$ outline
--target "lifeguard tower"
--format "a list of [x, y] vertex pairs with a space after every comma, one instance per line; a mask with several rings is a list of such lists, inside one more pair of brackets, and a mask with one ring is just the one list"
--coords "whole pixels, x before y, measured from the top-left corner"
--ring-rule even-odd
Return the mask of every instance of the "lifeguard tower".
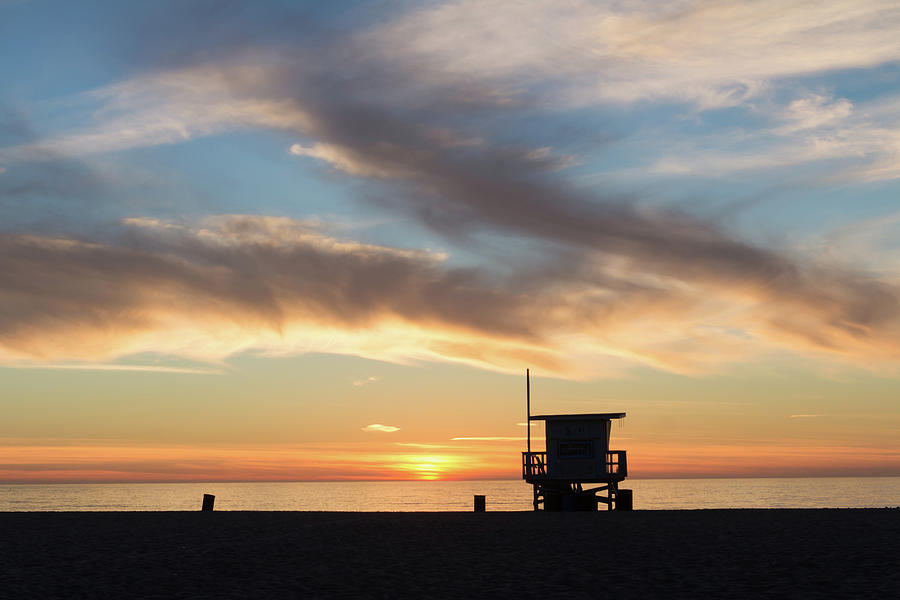
[[[625, 418], [625, 413], [530, 415], [530, 377], [527, 371], [527, 410], [528, 424], [527, 451], [522, 453], [522, 475], [524, 480], [534, 487], [534, 510], [557, 511], [596, 511], [600, 502], [606, 504], [608, 509], [632, 510], [632, 490], [620, 490], [618, 486], [627, 476], [626, 451], [609, 449], [612, 420]], [[530, 426], [532, 421], [544, 421], [546, 446], [544, 451], [532, 452]]]

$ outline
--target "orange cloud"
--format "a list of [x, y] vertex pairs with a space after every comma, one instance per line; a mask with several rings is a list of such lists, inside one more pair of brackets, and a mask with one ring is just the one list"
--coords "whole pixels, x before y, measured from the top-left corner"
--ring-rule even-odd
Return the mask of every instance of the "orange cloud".
[[900, 357], [900, 311], [895, 288], [851, 274], [830, 274], [783, 264], [784, 277], [770, 283], [730, 282], [743, 276], [698, 273], [693, 284], [660, 275], [663, 270], [623, 257], [608, 261], [587, 258], [581, 274], [522, 274], [506, 279], [491, 278], [488, 271], [449, 268], [441, 255], [345, 241], [330, 237], [309, 223], [265, 217], [231, 216], [212, 219], [193, 227], [136, 218], [123, 224], [123, 243], [94, 243], [59, 237], [0, 234], [0, 269], [5, 281], [0, 293], [0, 360], [6, 365], [79, 367], [141, 352], [164, 353], [213, 363], [246, 350], [277, 356], [322, 351], [400, 362], [420, 360], [449, 361], [511, 373], [527, 363], [547, 373], [595, 377], [640, 363], [680, 372], [710, 371], [722, 364], [782, 345], [803, 352], [817, 352], [871, 364]]

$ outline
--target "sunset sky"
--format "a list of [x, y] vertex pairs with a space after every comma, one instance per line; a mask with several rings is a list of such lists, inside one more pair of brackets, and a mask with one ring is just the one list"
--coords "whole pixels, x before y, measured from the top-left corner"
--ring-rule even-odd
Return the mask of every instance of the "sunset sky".
[[0, 482], [518, 478], [525, 433], [525, 368], [532, 369], [533, 413], [627, 412], [613, 427], [613, 447], [627, 450], [633, 477], [900, 475], [900, 8], [896, 1], [616, 2], [87, 2], [0, 0]]

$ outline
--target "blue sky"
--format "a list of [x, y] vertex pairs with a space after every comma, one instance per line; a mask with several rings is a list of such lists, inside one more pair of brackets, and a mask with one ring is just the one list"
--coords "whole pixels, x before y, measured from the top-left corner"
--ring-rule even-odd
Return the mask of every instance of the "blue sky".
[[[278, 371], [277, 382], [303, 366], [333, 376], [370, 363], [373, 375], [355, 374], [352, 381], [381, 382], [380, 368], [419, 383], [421, 375], [483, 383], [481, 372], [510, 378], [529, 366], [561, 386], [580, 385], [604, 398], [619, 379], [643, 382], [622, 397], [630, 404], [662, 378], [683, 378], [674, 395], [684, 400], [699, 381], [718, 393], [729, 387], [721, 377], [780, 378], [781, 369], [797, 369], [811, 388], [850, 376], [873, 385], [896, 384], [900, 348], [900, 11], [893, 2], [390, 2], [337, 4], [208, 2], [78, 3], [25, 0], [0, 3], [0, 239], [1, 244], [0, 361], [31, 399], [44, 372], [66, 383], [77, 368], [95, 373], [95, 384], [73, 384], [82, 397], [122, 365], [201, 378], [242, 378]], [[897, 410], [879, 398], [871, 408], [896, 432]], [[12, 425], [1, 436], [20, 438], [28, 427]], [[818, 414], [799, 401], [788, 413]], [[324, 419], [331, 404], [310, 399]], [[330, 389], [323, 374], [315, 387]]]

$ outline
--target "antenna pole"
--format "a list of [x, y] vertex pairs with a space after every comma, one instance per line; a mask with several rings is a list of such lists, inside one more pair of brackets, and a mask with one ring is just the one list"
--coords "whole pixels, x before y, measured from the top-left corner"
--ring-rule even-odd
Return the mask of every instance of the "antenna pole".
[[527, 417], [526, 421], [527, 437], [527, 451], [530, 455], [531, 451], [531, 439], [530, 416], [530, 369], [526, 369], [526, 395]]

